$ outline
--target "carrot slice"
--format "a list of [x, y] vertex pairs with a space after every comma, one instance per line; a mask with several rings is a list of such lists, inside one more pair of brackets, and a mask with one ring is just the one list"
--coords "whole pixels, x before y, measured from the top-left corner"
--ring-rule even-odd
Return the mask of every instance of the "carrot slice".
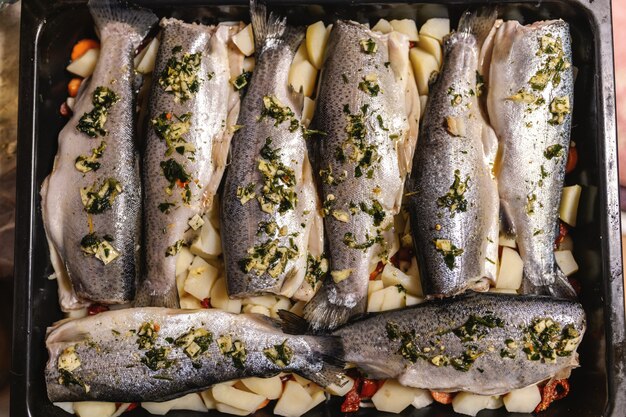
[[76, 97], [79, 89], [82, 82], [82, 78], [72, 78], [68, 84], [68, 93], [70, 97]]
[[95, 40], [91, 39], [82, 39], [74, 45], [71, 54], [71, 60], [73, 61], [79, 58], [87, 52], [88, 50], [100, 47], [100, 43]]
[[454, 393], [444, 392], [431, 391], [431, 394], [434, 400], [434, 401], [438, 402], [442, 404], [451, 404], [453, 399], [455, 395]]

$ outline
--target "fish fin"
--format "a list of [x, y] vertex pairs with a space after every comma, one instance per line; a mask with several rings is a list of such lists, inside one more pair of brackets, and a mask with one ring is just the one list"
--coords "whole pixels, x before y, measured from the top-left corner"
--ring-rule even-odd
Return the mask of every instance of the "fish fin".
[[281, 320], [282, 320], [281, 327], [284, 332], [288, 334], [299, 335], [307, 333], [310, 331], [310, 326], [308, 322], [303, 318], [294, 313], [287, 310], [279, 310], [278, 314]]
[[478, 45], [482, 45], [492, 28], [497, 18], [497, 9], [494, 7], [483, 7], [474, 12], [466, 11], [462, 16], [459, 22], [458, 28], [458, 32], [471, 34], [475, 36], [478, 42]]
[[549, 287], [549, 292], [552, 297], [566, 299], [576, 301], [578, 297], [576, 292], [570, 283], [566, 275], [562, 272], [558, 266], [556, 267], [554, 283]]
[[178, 294], [176, 288], [164, 294], [150, 294], [149, 290], [145, 290], [145, 284], [138, 292], [133, 303], [133, 307], [145, 307], [149, 306], [154, 307], [161, 307], [178, 309], [180, 306]]
[[[339, 336], [311, 336], [309, 339], [314, 352], [310, 367], [304, 367], [294, 372], [310, 380], [323, 387], [326, 387], [332, 384], [343, 386], [349, 381], [345, 376], [344, 368], [345, 366], [343, 345]], [[319, 365], [321, 362], [321, 369]]]
[[314, 297], [309, 302], [304, 308], [304, 317], [310, 324], [311, 329], [316, 332], [327, 330], [331, 330], [347, 322], [351, 317], [356, 315], [364, 310], [365, 299], [362, 300], [353, 307], [349, 307], [335, 304], [330, 301], [327, 293], [329, 289], [325, 284]]
[[145, 37], [153, 26], [158, 22], [158, 18], [151, 10], [135, 7], [131, 8], [121, 1], [115, 0], [89, 0], [88, 7], [101, 36], [105, 27], [110, 23], [124, 23], [130, 26], [132, 30], [138, 34], [140, 38], [139, 41]]
[[267, 9], [265, 5], [259, 3], [255, 0], [250, 0], [250, 11], [252, 27], [253, 27], [255, 47], [258, 55], [264, 45], [271, 39], [277, 39], [282, 37], [286, 28], [286, 18], [280, 18], [271, 13], [267, 17]]
[[513, 220], [508, 203], [506, 201], [500, 200], [500, 208], [499, 212], [500, 222], [500, 227], [505, 236], [512, 237], [516, 237], [516, 232]]

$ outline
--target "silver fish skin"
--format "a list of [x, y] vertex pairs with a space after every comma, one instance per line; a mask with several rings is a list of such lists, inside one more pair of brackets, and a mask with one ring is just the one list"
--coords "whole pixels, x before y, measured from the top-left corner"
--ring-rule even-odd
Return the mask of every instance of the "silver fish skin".
[[232, 140], [231, 161], [226, 173], [222, 196], [221, 231], [229, 296], [235, 298], [271, 293], [292, 297], [305, 278], [309, 240], [316, 221], [318, 202], [301, 121], [302, 95], [292, 91], [288, 84], [288, 72], [296, 50], [303, 38], [303, 30], [286, 26], [286, 21], [267, 14], [264, 5], [251, 5], [251, 16], [255, 32], [256, 64], [245, 96], [242, 101], [237, 130]]
[[[232, 88], [229, 82], [230, 74], [228, 56], [229, 27], [222, 25], [215, 27], [187, 23], [174, 19], [162, 19], [162, 38], [156, 63], [149, 104], [149, 119], [142, 166], [144, 197], [145, 271], [135, 302], [136, 306], [156, 306], [174, 308], [179, 306], [175, 274], [177, 254], [181, 244], [189, 244], [194, 230], [191, 226], [209, 210], [213, 203], [214, 191], [207, 186], [214, 180], [214, 165], [213, 146], [225, 135], [229, 93]], [[188, 66], [189, 79], [185, 80], [190, 87], [188, 91], [174, 89], [181, 83], [169, 83], [168, 76], [176, 65]], [[174, 172], [178, 168], [185, 172]]]
[[[157, 17], [149, 11], [127, 9], [116, 1], [91, 0], [88, 5], [101, 37], [101, 46], [99, 60], [92, 76], [85, 81], [77, 98], [73, 116], [59, 134], [59, 147], [52, 171], [42, 185], [42, 214], [47, 235], [66, 268], [77, 299], [107, 304], [128, 303], [134, 296], [139, 261], [141, 201], [141, 184], [135, 134], [135, 103], [133, 85], [135, 78], [133, 62], [134, 52], [151, 27], [157, 22]], [[107, 107], [104, 126], [98, 126], [101, 114], [100, 109]], [[97, 108], [94, 102], [96, 95], [109, 103]], [[81, 164], [77, 167], [77, 158], [85, 158]], [[90, 114], [97, 123], [89, 123]], [[99, 147], [100, 157], [93, 156]], [[99, 191], [104, 191], [98, 196], [94, 195]]]
[[499, 139], [501, 156], [496, 169], [502, 208], [513, 229], [524, 265], [523, 287], [525, 292], [535, 292], [574, 297], [573, 291], [556, 265], [553, 254], [558, 225], [558, 213], [570, 141], [571, 115], [574, 103], [571, 43], [568, 23], [560, 20], [538, 22], [524, 27], [514, 20], [503, 23], [497, 30], [493, 39], [487, 101], [490, 121]]
[[413, 163], [414, 168], [406, 188], [408, 209], [414, 244], [421, 273], [422, 288], [426, 296], [451, 296], [472, 287], [484, 287], [487, 280], [495, 282], [498, 258], [499, 210], [498, 188], [492, 170], [497, 150], [497, 138], [482, 114], [479, 101], [480, 87], [477, 73], [481, 39], [493, 24], [496, 15], [467, 13], [461, 20], [458, 30], [444, 40], [444, 64], [437, 80], [431, 87]]
[[[578, 366], [576, 350], [585, 331], [586, 322], [583, 307], [576, 302], [542, 296], [468, 292], [456, 297], [428, 301], [410, 308], [380, 313], [342, 327], [332, 334], [342, 338], [346, 361], [354, 364], [372, 378], [397, 378], [402, 385], [444, 392], [467, 391], [484, 395], [498, 395], [555, 377], [568, 378], [571, 369]], [[526, 341], [530, 335], [539, 334], [542, 327], [544, 332], [554, 331], [554, 337], [545, 339], [557, 344], [557, 348], [564, 356], [540, 355], [532, 361], [523, 349], [534, 344]]]
[[[77, 320], [67, 321], [50, 329], [46, 341], [49, 357], [45, 372], [48, 396], [52, 402], [90, 400], [124, 402], [147, 401], [164, 401], [187, 393], [200, 391], [220, 382], [249, 377], [268, 377], [284, 372], [295, 372], [324, 386], [341, 380], [341, 343], [336, 337], [328, 336], [323, 337], [288, 335], [282, 332], [278, 321], [256, 314], [235, 314], [213, 309], [191, 311], [149, 307], [107, 312]], [[277, 361], [275, 349], [282, 345], [289, 352]]]
[[[404, 51], [396, 55], [408, 60], [408, 39], [403, 36], [379, 34], [356, 22], [338, 21], [333, 27], [328, 43], [325, 64], [322, 72], [313, 127], [325, 133], [319, 139], [317, 166], [325, 216], [324, 223], [328, 252], [330, 256], [330, 273], [320, 290], [306, 306], [303, 314], [316, 330], [333, 328], [346, 322], [350, 317], [365, 312], [369, 275], [379, 260], [387, 258], [393, 238], [393, 216], [399, 212], [405, 175], [410, 168], [403, 165], [407, 157], [410, 162], [417, 132], [410, 139], [410, 126], [405, 97], [405, 84], [411, 71], [398, 75], [394, 69], [411, 67], [391, 59], [395, 51]], [[413, 144], [403, 150], [405, 143]]]

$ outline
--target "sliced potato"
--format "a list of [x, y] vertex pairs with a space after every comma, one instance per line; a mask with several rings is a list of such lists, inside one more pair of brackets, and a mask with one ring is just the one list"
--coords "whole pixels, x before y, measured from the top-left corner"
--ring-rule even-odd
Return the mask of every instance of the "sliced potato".
[[420, 297], [414, 296], [410, 294], [406, 294], [405, 299], [405, 303], [407, 307], [410, 306], [419, 304], [425, 301], [425, 299]]
[[252, 26], [253, 25], [249, 24], [238, 33], [232, 37], [232, 41], [245, 56], [250, 56], [255, 52], [254, 37]]
[[403, 386], [396, 380], [388, 379], [384, 383], [374, 395], [371, 399], [377, 410], [384, 412], [399, 413], [407, 407], [411, 405], [417, 393], [417, 389]]
[[[142, 408], [146, 409], [149, 413], [157, 415], [164, 415], [171, 410], [190, 410], [202, 412], [208, 411], [208, 410], [199, 394], [193, 393], [171, 400], [162, 402], [142, 402], [141, 404]], [[95, 416], [95, 414], [91, 416]]]
[[322, 21], [319, 21], [307, 27], [306, 36], [306, 46], [309, 61], [318, 71], [322, 67], [326, 46], [330, 33], [330, 26], [326, 27]]
[[312, 400], [307, 409], [303, 412], [306, 413], [314, 408], [326, 400], [326, 396], [325, 392], [321, 389], [317, 389], [319, 390], [315, 390], [311, 393], [310, 393]]
[[347, 381], [344, 385], [340, 386], [334, 383], [331, 384], [324, 389], [332, 395], [339, 396], [343, 396], [349, 392], [353, 388], [355, 381], [351, 377], [345, 376], [346, 381]]
[[216, 409], [216, 405], [217, 403], [212, 393], [212, 389], [210, 389], [200, 392], [200, 395], [205, 405], [208, 410]]
[[423, 408], [427, 406], [433, 402], [433, 399], [430, 391], [423, 389], [415, 389], [415, 396], [411, 404], [414, 408], [418, 409]]
[[385, 287], [400, 285], [406, 290], [406, 292], [414, 295], [418, 295], [421, 293], [421, 289], [419, 281], [419, 274], [417, 277], [406, 274], [389, 262], [385, 266], [381, 275], [383, 283]]
[[560, 250], [568, 250], [573, 251], [574, 247], [574, 245], [573, 238], [569, 234], [564, 236], [563, 240], [557, 245], [557, 249]]
[[419, 37], [418, 32], [415, 21], [411, 19], [406, 19], [398, 20], [394, 19], [389, 22], [393, 29], [398, 32], [402, 33], [408, 36], [409, 40], [415, 42], [419, 41]]
[[488, 404], [486, 408], [489, 409], [498, 409], [504, 406], [503, 399], [502, 401], [502, 396], [498, 395], [492, 395], [494, 396], [490, 396], [490, 399]]
[[179, 301], [181, 309], [199, 309], [203, 308], [200, 301], [196, 297], [189, 295], [183, 295], [180, 299]]
[[560, 250], [554, 252], [555, 259], [558, 266], [565, 275], [569, 276], [577, 272], [579, 268], [577, 263], [571, 251], [569, 250]]
[[255, 393], [271, 400], [277, 399], [281, 396], [283, 389], [282, 381], [279, 376], [275, 376], [268, 378], [257, 378], [255, 377], [243, 379], [241, 381], [249, 390]]
[[394, 30], [389, 21], [386, 20], [381, 18], [371, 30], [373, 31], [377, 31], [385, 34], [390, 32]]
[[510, 236], [505, 234], [500, 234], [499, 239], [499, 245], [515, 249], [517, 248], [516, 240], [514, 236]]
[[488, 408], [486, 407], [490, 404], [491, 396], [485, 395], [480, 395], [467, 392], [459, 392], [454, 398], [452, 402], [452, 406], [455, 412], [466, 415], [475, 416], [482, 410]]
[[304, 127], [308, 127], [309, 126], [314, 114], [316, 101], [305, 95], [303, 103], [302, 120]]
[[428, 96], [426, 95], [421, 95], [419, 96], [420, 104], [420, 120], [422, 119], [425, 112]]
[[410, 49], [409, 55], [418, 89], [420, 95], [427, 95], [429, 92], [429, 83], [433, 74], [438, 72], [439, 66], [434, 56], [418, 47]]
[[491, 287], [489, 290], [489, 292], [499, 293], [508, 294], [517, 294], [517, 290], [512, 289], [500, 288]]
[[248, 313], [264, 315], [269, 317], [271, 314], [270, 315], [270, 311], [267, 307], [256, 305], [247, 305], [243, 307], [243, 311], [244, 313]]
[[251, 392], [240, 390], [225, 384], [218, 384], [212, 387], [212, 393], [215, 401], [238, 409], [248, 411], [248, 413], [254, 412], [266, 399], [265, 397]]
[[517, 413], [532, 413], [541, 400], [541, 395], [539, 389], [535, 384], [521, 389], [514, 390], [503, 396], [504, 405], [507, 411]]
[[74, 403], [72, 402], [54, 402], [53, 405], [60, 408], [70, 414], [75, 414], [74, 407]]
[[73, 402], [73, 409], [75, 414], [80, 417], [108, 417], [112, 416], [115, 412], [117, 408], [115, 402], [103, 402], [86, 401], [82, 402]]
[[293, 87], [296, 92], [302, 92], [304, 96], [311, 97], [315, 91], [315, 87], [318, 71], [307, 59], [299, 62], [295, 62], [291, 65], [288, 78], [289, 80], [289, 84]]
[[523, 273], [523, 262], [519, 254], [514, 250], [507, 247], [502, 247], [502, 253], [498, 275], [496, 282], [496, 288], [503, 289], [518, 290], [521, 285]]
[[563, 188], [561, 202], [559, 210], [559, 218], [571, 226], [576, 226], [576, 222], [577, 218], [579, 201], [582, 189], [583, 188], [579, 184]]
[[420, 36], [418, 44], [420, 48], [434, 56], [440, 68], [442, 63], [442, 47], [439, 41], [429, 36]]
[[428, 36], [435, 39], [441, 43], [442, 43], [445, 36], [450, 33], [450, 20], [447, 18], [433, 18], [426, 21], [419, 30], [420, 36]]
[[218, 269], [204, 261], [201, 257], [197, 256], [189, 267], [189, 271], [184, 286], [184, 291], [200, 300], [207, 298], [210, 298], [211, 289], [218, 277]]
[[216, 409], [221, 412], [227, 414], [229, 414], [241, 416], [245, 416], [251, 414], [251, 412], [244, 410], [238, 409], [234, 407], [221, 403], [217, 403], [216, 405]]
[[368, 296], [372, 294], [373, 292], [381, 290], [385, 287], [382, 280], [373, 280], [368, 282]]
[[303, 301], [297, 301], [291, 308], [289, 311], [301, 317], [303, 316], [303, 310], [307, 302]]
[[269, 308], [275, 305], [278, 301], [278, 297], [274, 295], [263, 295], [259, 296], [249, 297], [243, 299], [242, 302], [243, 305], [258, 305], [263, 306]]
[[218, 308], [228, 312], [237, 313], [241, 311], [241, 299], [230, 299], [228, 296], [226, 286], [226, 280], [223, 278], [219, 278], [215, 283], [211, 291], [211, 304], [214, 308]]
[[278, 401], [274, 409], [274, 414], [287, 417], [298, 417], [306, 412], [313, 400], [309, 393], [298, 383], [290, 380], [286, 382], [283, 394]]
[[189, 267], [194, 260], [194, 256], [191, 252], [187, 247], [182, 247], [177, 255], [176, 262], [176, 270], [175, 274], [177, 276], [183, 273], [186, 273]]
[[305, 387], [311, 384], [312, 382], [306, 378], [303, 377], [295, 373], [293, 373], [292, 376], [296, 382]]
[[205, 221], [200, 230], [199, 234], [194, 241], [190, 249], [193, 254], [206, 258], [211, 259], [215, 258], [222, 254], [221, 237], [219, 232], [211, 221]]
[[378, 312], [382, 311], [382, 306], [384, 301], [385, 293], [385, 289], [381, 289], [371, 293], [368, 297], [367, 312]]
[[154, 37], [150, 42], [135, 59], [135, 65], [137, 72], [143, 74], [147, 74], [152, 73], [154, 68], [160, 43], [157, 37]]
[[381, 311], [385, 311], [397, 309], [401, 308], [406, 306], [406, 292], [401, 288], [395, 285], [384, 288], [384, 297], [383, 302], [381, 306]]
[[256, 61], [254, 57], [245, 57], [243, 61], [243, 71], [246, 71], [251, 72], [254, 70], [256, 63]]
[[93, 72], [97, 63], [99, 56], [100, 49], [93, 48], [87, 51], [80, 57], [72, 62], [66, 67], [67, 71], [84, 78], [90, 76]]

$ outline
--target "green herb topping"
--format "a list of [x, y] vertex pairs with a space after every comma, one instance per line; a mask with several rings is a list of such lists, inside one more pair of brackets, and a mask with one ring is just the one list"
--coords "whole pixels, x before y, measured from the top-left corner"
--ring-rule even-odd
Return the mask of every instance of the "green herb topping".
[[232, 336], [228, 335], [222, 335], [217, 339], [217, 343], [220, 350], [224, 355], [231, 358], [235, 367], [239, 369], [243, 369], [247, 358], [247, 353], [244, 342], [237, 340], [232, 341]]
[[84, 113], [81, 117], [76, 127], [78, 130], [93, 138], [100, 136], [105, 136], [107, 132], [104, 127], [108, 117], [108, 112], [111, 107], [120, 100], [119, 96], [109, 88], [100, 86], [94, 90], [92, 97], [92, 103], [94, 107], [91, 111]]
[[372, 38], [367, 38], [369, 39], [364, 39], [360, 41], [360, 44], [363, 52], [367, 54], [373, 54], [377, 52], [378, 48], [377, 44], [376, 43]]
[[359, 205], [360, 209], [365, 213], [370, 215], [373, 219], [374, 226], [378, 227], [385, 220], [386, 214], [381, 204], [378, 200], [374, 199], [372, 201], [372, 206], [369, 208], [365, 202], [361, 202]]
[[296, 179], [294, 171], [283, 163], [280, 158], [279, 149], [271, 147], [272, 140], [268, 137], [265, 144], [260, 152], [262, 158], [258, 162], [258, 169], [261, 173], [263, 177], [263, 185], [257, 198], [261, 208], [265, 212], [272, 215], [276, 210], [281, 214], [296, 207], [298, 200], [297, 194], [295, 189], [296, 183]]
[[75, 167], [79, 172], [85, 173], [91, 171], [96, 171], [100, 168], [101, 164], [97, 160], [101, 158], [106, 147], [106, 142], [101, 141], [100, 145], [96, 148], [92, 148], [92, 153], [90, 156], [80, 155], [76, 158], [75, 163]]
[[277, 366], [282, 368], [286, 367], [290, 364], [293, 357], [294, 353], [293, 349], [287, 345], [287, 338], [283, 342], [283, 343], [264, 349], [263, 352], [268, 359]]
[[505, 324], [503, 320], [497, 317], [492, 312], [488, 312], [483, 316], [471, 315], [465, 323], [457, 328], [451, 330], [452, 333], [459, 337], [462, 343], [473, 342], [480, 340], [487, 334], [490, 329], [499, 328], [503, 328]]
[[159, 326], [152, 322], [143, 322], [139, 328], [136, 332], [137, 338], [137, 342], [139, 349], [145, 350], [152, 348], [155, 344], [157, 338], [157, 334], [159, 330]]
[[192, 114], [188, 113], [177, 115], [168, 112], [164, 112], [151, 121], [156, 134], [160, 138], [166, 142], [167, 149], [164, 155], [169, 156], [175, 151], [183, 156], [187, 152], [193, 154], [196, 149], [194, 145], [187, 142], [182, 136], [188, 133], [191, 125], [190, 121]]
[[539, 361], [551, 363], [555, 362], [558, 357], [563, 357], [570, 356], [575, 350], [580, 339], [580, 334], [573, 325], [568, 325], [562, 329], [560, 325], [551, 319], [547, 318], [533, 320], [529, 326], [525, 329], [524, 334], [523, 352], [526, 353], [528, 359], [534, 361]]
[[109, 178], [104, 180], [102, 184], [98, 187], [96, 183], [89, 187], [84, 187], [80, 189], [80, 195], [85, 211], [90, 214], [100, 214], [111, 208], [116, 197], [123, 191], [122, 186], [115, 178]]
[[309, 253], [307, 259], [307, 269], [305, 277], [306, 282], [314, 289], [316, 289], [318, 284], [322, 282], [323, 279], [328, 272], [328, 261], [324, 255], [317, 257], [314, 256]]
[[279, 238], [271, 238], [247, 250], [248, 255], [239, 261], [240, 268], [244, 273], [248, 273], [252, 272], [258, 276], [267, 272], [272, 278], [276, 278], [284, 272], [289, 261], [296, 258], [299, 252], [297, 247], [291, 238], [288, 246], [281, 245]]
[[182, 165], [173, 159], [171, 158], [165, 161], [161, 161], [160, 164], [164, 176], [169, 182], [169, 186], [166, 190], [167, 194], [172, 194], [172, 190], [176, 185], [183, 190], [181, 194], [183, 202], [188, 204], [191, 200], [191, 190], [189, 184], [192, 178], [186, 171]]
[[168, 369], [174, 362], [174, 360], [168, 358], [168, 355], [171, 349], [166, 347], [155, 347], [150, 349], [145, 352], [144, 357], [141, 358], [141, 362], [154, 372], [161, 369]]
[[[158, 84], [168, 93], [174, 95], [175, 103], [183, 102], [191, 98], [199, 89], [200, 81], [198, 74], [201, 62], [201, 53], [198, 52], [193, 54], [185, 53], [179, 58], [174, 56], [170, 57], [164, 69], [158, 79]], [[174, 47], [171, 54], [176, 55], [181, 52], [182, 48]], [[209, 80], [213, 75], [209, 74]]]
[[237, 187], [236, 194], [237, 197], [240, 201], [242, 205], [246, 204], [249, 201], [255, 198], [256, 194], [254, 190], [256, 185], [256, 184], [252, 182], [244, 187], [240, 186]]
[[570, 104], [568, 96], [563, 96], [559, 97], [555, 97], [550, 103], [549, 110], [552, 116], [548, 123], [555, 125], [559, 125], [563, 123], [565, 119], [566, 115], [570, 113]]
[[369, 95], [373, 97], [377, 96], [381, 91], [380, 87], [378, 83], [376, 74], [371, 74], [363, 77], [362, 81], [358, 84], [358, 88], [362, 91]]
[[436, 251], [443, 255], [445, 264], [450, 270], [454, 270], [456, 257], [461, 256], [464, 252], [462, 248], [457, 248], [450, 240], [444, 239], [434, 239], [433, 242], [435, 246]]
[[102, 261], [104, 265], [108, 264], [119, 256], [120, 254], [109, 242], [113, 240], [108, 236], [104, 236], [103, 238], [99, 238], [94, 232], [86, 235], [81, 239], [80, 246], [82, 251], [87, 255], [93, 256]]
[[344, 162], [346, 157], [355, 164], [354, 174], [356, 178], [361, 177], [365, 173], [367, 178], [372, 178], [374, 171], [374, 163], [380, 159], [377, 154], [376, 145], [367, 143], [366, 140], [367, 129], [365, 120], [369, 106], [363, 105], [361, 109], [360, 113], [350, 114], [349, 109], [344, 109], [347, 119], [346, 132], [348, 136], [341, 148], [336, 151], [336, 159], [340, 162]]
[[183, 348], [184, 353], [191, 359], [195, 359], [208, 350], [210, 345], [213, 341], [213, 334], [205, 329], [192, 329], [190, 331], [178, 337], [174, 342], [175, 345]]
[[565, 59], [561, 38], [554, 38], [549, 34], [539, 38], [539, 48], [537, 52], [537, 56], [546, 56], [546, 59], [542, 62], [541, 66], [534, 75], [530, 78], [529, 83], [532, 88], [537, 91], [543, 91], [551, 81], [554, 87], [559, 85], [561, 78], [561, 73], [572, 65]]
[[177, 241], [173, 244], [168, 247], [167, 248], [165, 254], [166, 257], [173, 256], [177, 255], [180, 251], [183, 246], [186, 246], [186, 242], [182, 239]]
[[235, 78], [231, 80], [231, 83], [235, 89], [235, 90], [239, 91], [241, 95], [245, 95], [249, 81], [250, 81], [252, 74], [252, 72], [248, 71], [243, 71], [240, 75]]
[[547, 147], [544, 152], [544, 157], [549, 160], [553, 159], [554, 158], [563, 156], [563, 151], [564, 147], [562, 145], [558, 144], [554, 144]]
[[[292, 122], [291, 121], [295, 120], [297, 125], [299, 123], [294, 118], [295, 115], [289, 106], [283, 105], [277, 97], [267, 95], [263, 97], [263, 108], [261, 112], [260, 121], [267, 117], [271, 118], [275, 120], [274, 126], [278, 126], [282, 123], [286, 121]], [[295, 129], [292, 130], [291, 124], [290, 126], [290, 131], [295, 131]]]
[[357, 242], [355, 237], [352, 233], [348, 232], [344, 234], [343, 243], [350, 248], [354, 249], [365, 250], [369, 248], [375, 244], [381, 244], [385, 243], [384, 238], [378, 229], [376, 236], [370, 236], [367, 232], [365, 235], [365, 241], [360, 243]]
[[443, 208], [447, 208], [450, 212], [451, 217], [454, 217], [455, 213], [465, 212], [467, 209], [467, 201], [464, 195], [468, 188], [469, 176], [466, 177], [465, 181], [461, 180], [460, 170], [454, 170], [454, 180], [447, 193], [437, 199], [437, 205]]

